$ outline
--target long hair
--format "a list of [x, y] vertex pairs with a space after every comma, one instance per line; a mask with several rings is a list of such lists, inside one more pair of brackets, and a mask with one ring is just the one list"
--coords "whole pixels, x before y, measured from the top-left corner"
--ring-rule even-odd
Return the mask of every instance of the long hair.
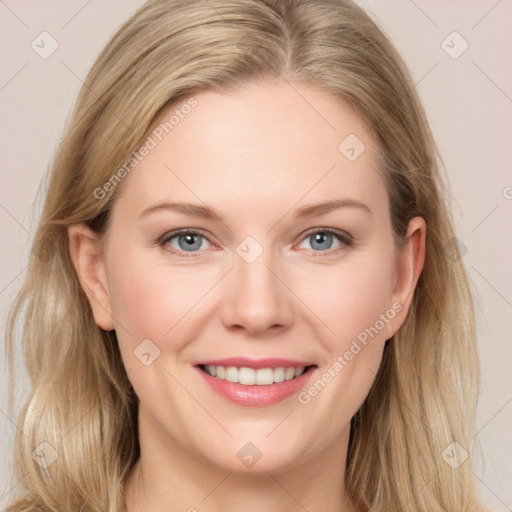
[[380, 163], [389, 196], [393, 233], [396, 245], [403, 241], [409, 219], [421, 215], [427, 223], [426, 259], [406, 321], [387, 345], [377, 377], [363, 405], [352, 419], [345, 480], [348, 495], [362, 507], [377, 511], [428, 512], [481, 510], [473, 483], [470, 457], [455, 468], [446, 455], [460, 457], [470, 448], [478, 387], [478, 372], [473, 305], [466, 273], [457, 251], [447, 200], [447, 186], [440, 157], [410, 75], [397, 51], [372, 19], [351, 0], [149, 0], [119, 29], [96, 60], [84, 83], [45, 182], [45, 201], [33, 244], [26, 279], [9, 315], [7, 330], [8, 352], [12, 365], [15, 351], [21, 345], [30, 381], [30, 391], [19, 417], [15, 447], [17, 476], [23, 478], [24, 494], [8, 511], [122, 511], [126, 479], [139, 455], [136, 398], [123, 366], [114, 331], [106, 332], [98, 328], [69, 256], [67, 226], [83, 221], [100, 234], [104, 233], [120, 187], [103, 187], [143, 144], [161, 110], [209, 87], [227, 93], [245, 82], [277, 78], [314, 85], [351, 106], [363, 118], [379, 143]]

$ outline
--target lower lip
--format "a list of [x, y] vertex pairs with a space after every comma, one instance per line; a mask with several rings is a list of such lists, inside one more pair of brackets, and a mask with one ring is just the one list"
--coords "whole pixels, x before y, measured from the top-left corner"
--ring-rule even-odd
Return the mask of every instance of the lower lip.
[[229, 382], [225, 380], [213, 377], [202, 370], [197, 366], [197, 370], [212, 389], [220, 395], [234, 403], [245, 406], [260, 407], [271, 405], [279, 402], [298, 392], [306, 383], [309, 379], [315, 368], [310, 368], [303, 374], [288, 381], [261, 386], [257, 385], [245, 385]]

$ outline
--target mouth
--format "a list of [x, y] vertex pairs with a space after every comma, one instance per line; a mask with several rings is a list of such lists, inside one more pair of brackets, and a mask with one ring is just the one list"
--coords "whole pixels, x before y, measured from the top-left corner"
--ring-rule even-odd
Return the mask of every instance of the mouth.
[[299, 392], [307, 383], [318, 366], [305, 361], [294, 361], [286, 359], [266, 359], [254, 360], [246, 358], [230, 358], [216, 361], [203, 361], [194, 365], [202, 379], [214, 393], [238, 405], [258, 407], [275, 404]]
[[214, 378], [245, 386], [268, 386], [296, 379], [302, 375], [315, 367], [315, 365], [301, 366], [283, 366], [277, 367], [255, 368], [244, 366], [240, 367], [234, 366], [227, 366], [203, 364], [197, 366], [204, 372]]

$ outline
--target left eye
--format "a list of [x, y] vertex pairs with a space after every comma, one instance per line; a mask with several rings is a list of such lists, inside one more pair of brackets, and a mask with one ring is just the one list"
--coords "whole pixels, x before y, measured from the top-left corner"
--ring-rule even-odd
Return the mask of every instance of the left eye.
[[[158, 243], [162, 246], [170, 247], [172, 252], [180, 256], [184, 253], [189, 253], [200, 252], [200, 250], [205, 248], [204, 242], [209, 243], [207, 238], [202, 234], [198, 232], [184, 229], [167, 235]], [[305, 235], [301, 244], [302, 245], [305, 241], [310, 240], [311, 249], [315, 252], [324, 252], [337, 249], [341, 246], [350, 246], [352, 241], [350, 235], [344, 232], [340, 232], [330, 229], [319, 229]], [[333, 244], [337, 241], [338, 246], [332, 249]]]
[[317, 230], [306, 235], [304, 241], [311, 240], [311, 247], [317, 252], [327, 251], [331, 249], [333, 244], [334, 240], [337, 240], [338, 246], [343, 245], [350, 245], [350, 242], [347, 236], [341, 233], [331, 230], [323, 229], [325, 230]]

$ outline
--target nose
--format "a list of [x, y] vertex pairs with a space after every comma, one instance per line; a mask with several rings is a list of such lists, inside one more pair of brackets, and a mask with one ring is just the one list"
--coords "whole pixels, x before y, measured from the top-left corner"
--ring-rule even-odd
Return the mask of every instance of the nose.
[[295, 314], [294, 308], [293, 295], [282, 276], [283, 272], [278, 271], [270, 256], [264, 251], [255, 261], [249, 263], [236, 256], [234, 267], [223, 284], [222, 321], [227, 329], [245, 330], [253, 336], [260, 336], [268, 333], [286, 329], [291, 325]]

